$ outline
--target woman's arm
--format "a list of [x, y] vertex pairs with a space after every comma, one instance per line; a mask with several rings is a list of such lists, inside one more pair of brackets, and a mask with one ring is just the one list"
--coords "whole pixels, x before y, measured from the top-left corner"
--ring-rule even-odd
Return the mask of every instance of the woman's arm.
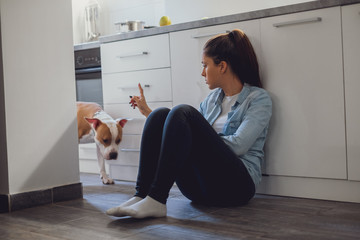
[[263, 131], [268, 125], [272, 114], [272, 103], [270, 98], [267, 94], [263, 93], [254, 99], [250, 103], [242, 122], [234, 134], [225, 136], [221, 136], [223, 139], [231, 148], [237, 155], [241, 155], [246, 153], [253, 145], [257, 139]]

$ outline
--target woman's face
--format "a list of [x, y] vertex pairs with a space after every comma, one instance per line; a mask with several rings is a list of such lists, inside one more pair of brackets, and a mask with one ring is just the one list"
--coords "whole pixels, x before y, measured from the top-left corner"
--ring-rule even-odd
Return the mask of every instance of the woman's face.
[[220, 66], [215, 64], [212, 58], [208, 57], [204, 54], [203, 54], [202, 58], [203, 70], [201, 75], [204, 77], [205, 77], [205, 81], [208, 86], [210, 90], [220, 87], [221, 81]]

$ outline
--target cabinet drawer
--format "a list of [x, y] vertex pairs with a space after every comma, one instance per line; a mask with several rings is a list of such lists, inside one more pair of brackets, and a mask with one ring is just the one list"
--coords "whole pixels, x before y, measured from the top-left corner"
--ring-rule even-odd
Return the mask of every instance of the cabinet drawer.
[[[119, 117], [126, 118], [141, 118], [145, 119], [145, 117], [140, 113], [138, 109], [132, 109], [128, 103], [122, 103], [120, 104], [104, 104], [104, 108], [107, 113], [114, 118], [121, 118]], [[148, 106], [153, 110], [160, 107], [164, 107], [171, 108], [172, 106], [172, 102], [155, 102], [149, 103], [148, 101]], [[125, 124], [124, 130], [126, 129], [126, 125]]]
[[105, 104], [114, 103], [129, 103], [129, 95], [139, 95], [138, 84], [139, 83], [142, 85], [147, 102], [160, 101], [172, 101], [171, 86], [171, 72], [169, 67], [164, 69], [159, 69], [143, 71], [127, 72], [123, 73], [111, 74], [103, 74], [103, 96]]
[[101, 46], [102, 70], [103, 73], [111, 73], [129, 71], [158, 68], [170, 67], [169, 42], [168, 34], [154, 36], [141, 38], [121, 41], [103, 44]]
[[132, 166], [114, 165], [110, 165], [109, 167], [109, 171], [110, 177], [117, 180], [128, 181], [136, 181], [137, 178], [138, 168], [137, 166]]
[[88, 143], [86, 144], [79, 144], [79, 159], [90, 159], [97, 160], [96, 145], [95, 143]]
[[132, 152], [139, 152], [141, 139], [141, 135], [128, 135], [124, 134], [119, 148], [121, 153]]
[[142, 134], [143, 129], [146, 119], [145, 117], [140, 117], [142, 118], [129, 118], [127, 123], [126, 124], [123, 129], [123, 135], [136, 134]]
[[119, 155], [117, 159], [118, 160], [114, 160], [108, 161], [106, 162], [112, 165], [118, 165], [135, 166], [139, 166], [139, 149], [131, 149], [131, 151], [124, 151], [124, 149], [119, 151]]
[[111, 164], [116, 165], [137, 166], [139, 166], [139, 158], [141, 139], [142, 135], [124, 135], [123, 137], [123, 141], [120, 145], [119, 152], [118, 160], [111, 162]]

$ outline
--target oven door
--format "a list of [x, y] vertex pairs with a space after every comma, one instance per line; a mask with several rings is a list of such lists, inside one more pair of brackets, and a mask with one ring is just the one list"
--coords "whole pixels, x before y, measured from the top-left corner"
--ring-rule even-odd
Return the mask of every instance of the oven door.
[[93, 68], [78, 69], [75, 71], [76, 75], [76, 100], [78, 101], [89, 102], [94, 102], [98, 103], [102, 108], [103, 106], [103, 95], [102, 86], [101, 71], [101, 67], [95, 67]]

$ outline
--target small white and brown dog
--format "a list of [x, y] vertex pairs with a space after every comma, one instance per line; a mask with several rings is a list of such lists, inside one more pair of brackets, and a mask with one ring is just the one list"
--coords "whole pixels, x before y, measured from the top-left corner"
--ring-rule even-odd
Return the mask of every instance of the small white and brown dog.
[[100, 169], [100, 176], [104, 184], [114, 184], [114, 180], [107, 176], [105, 169], [105, 160], [117, 160], [119, 145], [122, 139], [122, 129], [127, 121], [126, 119], [118, 119], [114, 120], [111, 116], [104, 112], [99, 104], [86, 102], [77, 102], [77, 111], [78, 133], [79, 143], [96, 143], [98, 164]]

